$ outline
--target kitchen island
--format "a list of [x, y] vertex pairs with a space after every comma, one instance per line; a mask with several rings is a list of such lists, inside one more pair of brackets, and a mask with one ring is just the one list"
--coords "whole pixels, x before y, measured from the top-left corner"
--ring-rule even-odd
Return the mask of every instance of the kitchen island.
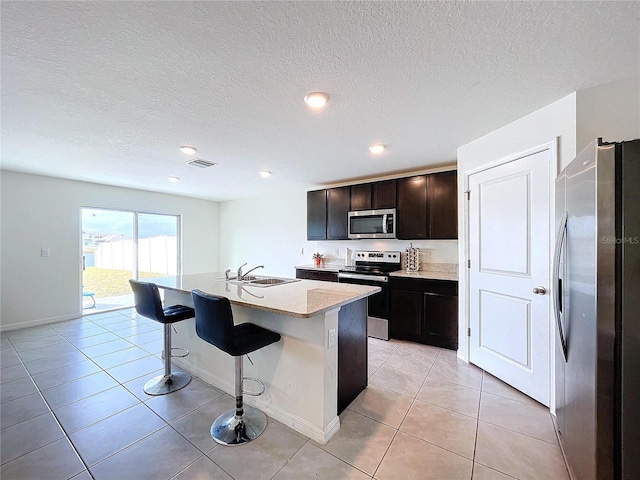
[[[379, 291], [379, 287], [300, 280], [289, 283], [266, 287], [239, 284], [225, 280], [223, 272], [158, 278], [152, 280], [164, 291], [165, 303], [193, 306], [191, 291], [195, 289], [229, 298], [232, 308], [235, 323], [250, 322], [281, 334], [281, 341], [250, 354], [253, 363], [244, 361], [244, 375], [258, 378], [267, 386], [264, 395], [257, 397], [245, 396], [245, 402], [263, 411], [268, 415], [322, 444], [326, 443], [340, 427], [338, 414], [367, 386], [367, 297]], [[176, 330], [172, 342], [174, 347], [184, 347], [190, 351], [187, 357], [173, 359], [173, 363], [231, 395], [234, 391], [234, 366], [232, 357], [198, 338], [195, 331], [195, 319], [190, 319], [174, 324]], [[254, 385], [247, 380], [244, 390], [252, 390]]]

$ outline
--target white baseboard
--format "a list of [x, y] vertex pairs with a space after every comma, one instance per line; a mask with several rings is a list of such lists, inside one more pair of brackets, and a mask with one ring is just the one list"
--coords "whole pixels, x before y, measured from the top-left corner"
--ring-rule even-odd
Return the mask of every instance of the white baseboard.
[[[248, 405], [258, 408], [270, 417], [280, 422], [301, 434], [323, 445], [327, 443], [340, 428], [340, 420], [337, 414], [334, 418], [324, 430], [317, 426], [310, 423], [306, 420], [277, 408], [270, 404], [264, 404], [257, 401], [253, 398], [245, 395], [244, 400]], [[224, 382], [214, 376], [209, 372], [193, 366], [186, 363], [174, 357], [172, 363], [181, 368], [200, 378], [212, 386], [219, 389], [232, 396], [235, 396], [235, 385]]]
[[4, 324], [0, 325], [0, 332], [2, 332], [32, 327], [44, 325], [48, 324], [53, 323], [79, 318], [83, 315], [80, 313], [70, 315], [66, 315], [41, 319], [33, 320], [10, 324]]

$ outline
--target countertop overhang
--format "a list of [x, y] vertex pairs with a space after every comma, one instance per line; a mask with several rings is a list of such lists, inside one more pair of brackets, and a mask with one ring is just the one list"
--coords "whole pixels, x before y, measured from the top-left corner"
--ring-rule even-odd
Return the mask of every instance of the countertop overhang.
[[233, 284], [226, 281], [223, 272], [161, 277], [151, 279], [158, 287], [189, 294], [193, 290], [198, 289], [210, 294], [221, 296], [229, 298], [231, 304], [300, 318], [308, 318], [374, 294], [380, 291], [380, 287], [328, 282], [309, 280], [301, 280], [290, 283], [267, 287]]

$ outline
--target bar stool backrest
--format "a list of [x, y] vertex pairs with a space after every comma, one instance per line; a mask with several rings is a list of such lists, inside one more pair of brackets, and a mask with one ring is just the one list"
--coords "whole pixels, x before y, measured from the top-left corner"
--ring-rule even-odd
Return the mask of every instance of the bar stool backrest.
[[167, 323], [163, 310], [162, 304], [158, 288], [156, 284], [146, 282], [142, 282], [131, 279], [129, 281], [134, 295], [135, 307], [138, 314], [162, 323]]
[[199, 290], [194, 290], [192, 293], [195, 311], [195, 322], [197, 335], [203, 340], [232, 355], [235, 350], [235, 341], [233, 316], [229, 299], [225, 297], [208, 294]]

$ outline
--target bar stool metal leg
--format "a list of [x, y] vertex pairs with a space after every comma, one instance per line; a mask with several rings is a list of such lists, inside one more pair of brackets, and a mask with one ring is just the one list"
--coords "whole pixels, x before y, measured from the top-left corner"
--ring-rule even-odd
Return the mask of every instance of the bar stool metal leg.
[[184, 388], [191, 380], [191, 376], [183, 372], [171, 372], [171, 324], [165, 322], [164, 327], [164, 346], [163, 350], [164, 362], [164, 375], [158, 376], [148, 381], [143, 388], [144, 392], [150, 395], [164, 395]]
[[243, 356], [235, 356], [235, 390], [236, 406], [235, 410], [231, 410], [224, 413], [216, 419], [211, 427], [211, 436], [217, 442], [224, 445], [239, 445], [250, 442], [256, 438], [265, 430], [267, 423], [267, 417], [263, 412], [250, 406], [244, 406], [243, 401]]

